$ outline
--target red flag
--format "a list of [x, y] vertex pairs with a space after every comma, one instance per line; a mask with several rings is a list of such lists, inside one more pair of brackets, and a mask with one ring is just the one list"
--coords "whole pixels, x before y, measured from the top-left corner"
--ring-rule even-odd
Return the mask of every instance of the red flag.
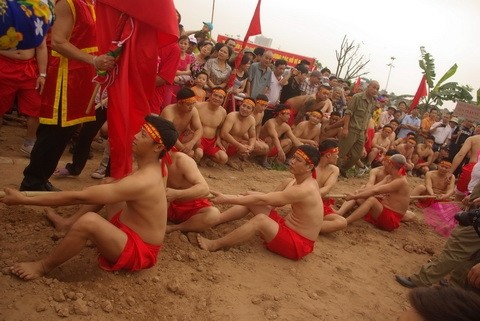
[[413, 100], [412, 100], [411, 104], [409, 108], [409, 112], [413, 109], [418, 105], [421, 98], [427, 96], [427, 88], [426, 77], [424, 74], [418, 88]]
[[140, 129], [144, 121], [144, 117], [150, 113], [149, 100], [154, 91], [157, 64], [158, 48], [178, 40], [178, 25], [173, 0], [152, 1], [142, 0], [126, 0], [122, 1], [110, 0], [98, 0], [96, 5], [97, 17], [97, 36], [100, 54], [108, 51], [115, 36], [117, 24], [122, 12], [133, 18], [126, 22], [133, 24], [133, 30], [131, 36], [125, 44], [121, 55], [118, 61], [118, 71], [113, 82], [108, 88], [108, 123], [111, 164], [111, 177], [121, 178], [129, 174], [132, 168], [132, 147], [133, 137]]
[[356, 93], [361, 84], [361, 78], [359, 77], [357, 77], [356, 81], [353, 88], [353, 92]]
[[[261, 0], [258, 0], [258, 2], [253, 16], [246, 34], [240, 51], [235, 60], [234, 64], [236, 70], [240, 64], [243, 56], [243, 52], [248, 42], [249, 37], [255, 35], [261, 34], [263, 32], [261, 31], [260, 12]], [[232, 72], [229, 81], [227, 85], [227, 89], [232, 87], [234, 83], [235, 77], [236, 76], [234, 72]]]

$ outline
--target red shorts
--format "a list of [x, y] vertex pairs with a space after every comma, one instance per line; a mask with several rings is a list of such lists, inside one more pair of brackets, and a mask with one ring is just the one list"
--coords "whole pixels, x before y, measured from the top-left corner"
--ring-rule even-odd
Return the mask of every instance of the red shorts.
[[429, 207], [432, 206], [437, 203], [442, 202], [448, 202], [448, 200], [436, 200], [436, 199], [432, 197], [433, 198], [420, 199], [418, 200], [417, 205], [418, 207], [423, 208]]
[[34, 58], [26, 60], [12, 59], [0, 55], [0, 116], [12, 108], [16, 96], [17, 97], [19, 111], [27, 116], [38, 117], [39, 115], [41, 103], [41, 96], [38, 90], [35, 89], [38, 76], [38, 69], [36, 60]]
[[372, 224], [381, 229], [388, 231], [392, 231], [396, 229], [400, 226], [400, 222], [403, 216], [400, 214], [384, 206], [382, 212], [376, 220], [369, 212], [364, 218], [364, 220]]
[[211, 207], [212, 203], [207, 199], [197, 199], [185, 201], [172, 201], [168, 209], [168, 220], [172, 222], [177, 224], [183, 222], [187, 220], [193, 216], [198, 213], [198, 211], [206, 207]]
[[468, 185], [470, 181], [473, 168], [474, 167], [476, 163], [469, 163], [463, 166], [461, 174], [460, 174], [457, 182], [456, 189], [462, 193], [467, 194], [468, 192]]
[[204, 151], [204, 155], [208, 156], [212, 156], [216, 154], [217, 152], [221, 150], [221, 148], [215, 145], [217, 137], [211, 138], [206, 138], [202, 137], [201, 139], [199, 148], [200, 148]]
[[270, 213], [269, 217], [279, 224], [279, 229], [277, 234], [274, 239], [267, 243], [266, 244], [267, 249], [286, 258], [294, 260], [298, 260], [305, 256], [313, 251], [314, 245], [315, 242], [304, 237], [285, 225], [285, 220], [273, 209]]
[[335, 214], [335, 212], [332, 207], [335, 203], [335, 199], [331, 198], [324, 198], [326, 199], [322, 199], [323, 203], [324, 212], [324, 216], [331, 214]]
[[111, 218], [110, 222], [121, 230], [126, 233], [128, 238], [125, 246], [116, 263], [112, 264], [106, 260], [102, 255], [98, 257], [99, 264], [102, 269], [109, 271], [123, 270], [134, 271], [149, 268], [155, 265], [157, 261], [157, 255], [161, 248], [161, 245], [153, 245], [144, 242], [138, 234], [120, 221], [120, 217], [121, 211], [120, 211]]
[[226, 152], [229, 157], [236, 155], [238, 152], [238, 151], [237, 147], [232, 144], [231, 144], [227, 147]]
[[295, 119], [298, 113], [298, 111], [296, 109], [290, 108], [290, 113], [291, 111], [290, 116], [288, 122], [289, 125], [292, 126], [295, 124]]
[[267, 157], [274, 157], [278, 155], [278, 151], [277, 147], [273, 146], [275, 147], [272, 147], [269, 151], [267, 155]]

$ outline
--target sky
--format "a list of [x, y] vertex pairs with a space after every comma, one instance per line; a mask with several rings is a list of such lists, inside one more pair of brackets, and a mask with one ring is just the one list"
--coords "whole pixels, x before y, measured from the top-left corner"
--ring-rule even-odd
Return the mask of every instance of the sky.
[[[396, 94], [415, 94], [422, 76], [418, 61], [421, 57], [420, 49], [422, 45], [435, 59], [437, 81], [456, 62], [458, 66], [457, 73], [448, 81], [455, 81], [462, 85], [469, 85], [474, 88], [474, 93], [480, 86], [480, 65], [479, 61], [480, 45], [480, 0], [455, 1], [451, 0], [407, 0], [397, 1], [357, 0], [328, 1], [318, 0], [262, 0], [261, 13], [262, 35], [273, 39], [272, 48], [316, 58], [334, 72], [336, 68], [335, 50], [339, 50], [344, 34], [349, 39], [361, 44], [361, 53], [371, 60], [365, 69], [370, 72], [365, 77], [379, 81], [381, 89], [385, 89], [389, 70], [390, 57], [395, 57], [388, 84], [387, 90]], [[212, 34], [215, 39], [218, 34], [239, 36], [243, 40], [258, 0], [175, 0], [175, 6], [182, 16], [182, 23], [188, 31], [202, 28], [202, 21], [211, 21], [213, 1], [215, 5], [213, 21], [214, 27]]]

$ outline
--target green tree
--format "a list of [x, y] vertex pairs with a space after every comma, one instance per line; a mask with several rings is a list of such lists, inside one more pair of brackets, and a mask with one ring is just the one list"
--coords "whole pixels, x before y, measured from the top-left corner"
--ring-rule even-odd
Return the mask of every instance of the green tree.
[[419, 104], [419, 107], [423, 112], [431, 106], [442, 106], [444, 101], [451, 101], [455, 102], [458, 101], [471, 102], [473, 98], [470, 92], [474, 89], [467, 85], [460, 85], [456, 82], [445, 82], [456, 73], [458, 67], [456, 63], [444, 74], [435, 85], [435, 77], [436, 77], [434, 60], [430, 53], [427, 52], [423, 46], [420, 48], [422, 59], [419, 60], [419, 65], [426, 77], [427, 87], [427, 96], [423, 98], [423, 103]]

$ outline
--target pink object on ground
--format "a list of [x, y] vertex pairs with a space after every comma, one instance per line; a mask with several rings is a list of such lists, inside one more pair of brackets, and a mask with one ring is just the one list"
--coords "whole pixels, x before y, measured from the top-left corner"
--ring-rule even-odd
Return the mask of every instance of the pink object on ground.
[[460, 206], [456, 203], [452, 202], [435, 202], [430, 206], [423, 209], [424, 216], [427, 223], [428, 224], [433, 227], [436, 232], [445, 237], [449, 237], [451, 232], [457, 223], [453, 216], [461, 210]]

